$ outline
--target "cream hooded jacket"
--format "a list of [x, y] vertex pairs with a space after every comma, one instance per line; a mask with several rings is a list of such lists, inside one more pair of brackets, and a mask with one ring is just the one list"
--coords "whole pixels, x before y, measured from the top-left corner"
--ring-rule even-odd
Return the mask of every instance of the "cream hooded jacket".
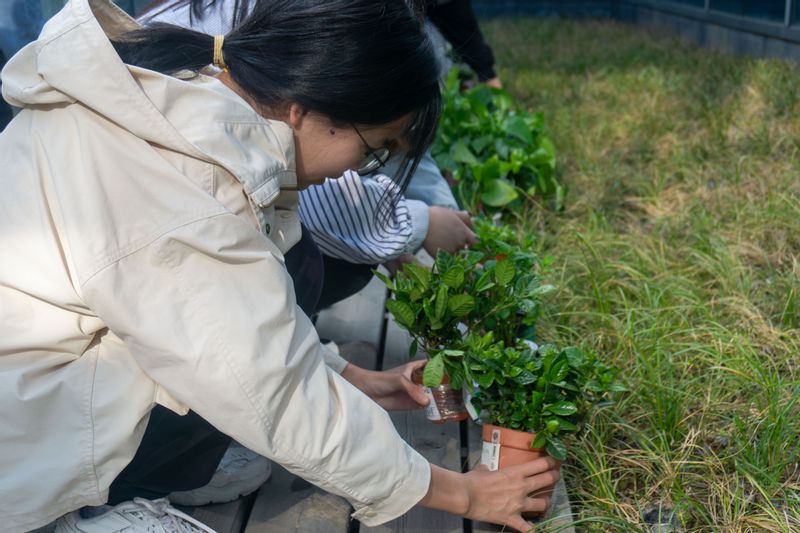
[[2, 73], [3, 97], [23, 110], [0, 136], [0, 525], [0, 530], [30, 530], [80, 506], [104, 503], [109, 485], [135, 454], [153, 406], [158, 403], [183, 414], [190, 408], [225, 433], [319, 486], [351, 500], [361, 521], [373, 526], [404, 513], [425, 495], [431, 478], [428, 462], [399, 438], [386, 412], [338, 375], [346, 363], [323, 349], [308, 318], [297, 308], [282, 256], [300, 237], [295, 191], [294, 153], [291, 130], [283, 123], [263, 120], [246, 103], [214, 78], [200, 75], [181, 79], [122, 64], [108, 39], [138, 26], [107, 0], [73, 0], [44, 27], [41, 37], [12, 58]]

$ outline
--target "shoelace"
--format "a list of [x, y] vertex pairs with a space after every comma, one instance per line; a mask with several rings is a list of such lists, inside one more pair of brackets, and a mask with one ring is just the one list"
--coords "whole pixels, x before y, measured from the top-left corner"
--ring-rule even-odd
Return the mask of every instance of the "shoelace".
[[195, 529], [191, 527], [187, 528], [185, 522], [187, 522], [197, 530], [207, 533], [218, 533], [212, 529], [182, 512], [170, 506], [168, 499], [149, 500], [142, 498], [134, 498], [133, 502], [137, 505], [141, 506], [154, 515], [156, 515], [163, 524], [165, 519], [169, 520], [168, 524], [171, 525], [176, 533], [195, 533]]

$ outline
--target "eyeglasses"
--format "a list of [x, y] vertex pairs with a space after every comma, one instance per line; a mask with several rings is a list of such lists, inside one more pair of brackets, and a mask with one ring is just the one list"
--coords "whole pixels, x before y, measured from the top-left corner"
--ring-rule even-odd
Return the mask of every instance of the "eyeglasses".
[[391, 154], [390, 148], [386, 147], [382, 147], [374, 150], [367, 142], [355, 125], [353, 125], [353, 128], [363, 143], [366, 149], [365, 156], [361, 161], [357, 169], [357, 173], [361, 176], [369, 175], [385, 165]]

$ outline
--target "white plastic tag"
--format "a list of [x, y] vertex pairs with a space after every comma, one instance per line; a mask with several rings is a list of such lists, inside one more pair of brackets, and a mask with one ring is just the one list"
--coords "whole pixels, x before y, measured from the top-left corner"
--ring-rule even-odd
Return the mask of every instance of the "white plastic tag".
[[526, 339], [521, 339], [523, 343], [524, 343], [534, 352], [538, 351], [539, 345], [534, 342], [530, 340]]
[[479, 415], [471, 401], [472, 397], [471, 393], [469, 393], [466, 386], [462, 387], [463, 395], [463, 399], [467, 412], [474, 422], [479, 419]]
[[492, 442], [488, 442], [484, 441], [483, 444], [481, 458], [481, 464], [488, 466], [489, 470], [496, 471], [499, 467], [499, 458], [501, 445], [499, 441], [500, 437], [500, 431], [496, 429], [492, 431]]
[[425, 409], [427, 419], [431, 421], [438, 421], [442, 419], [441, 415], [436, 404], [434, 397], [430, 388], [429, 387], [421, 386], [421, 387], [429, 401]]

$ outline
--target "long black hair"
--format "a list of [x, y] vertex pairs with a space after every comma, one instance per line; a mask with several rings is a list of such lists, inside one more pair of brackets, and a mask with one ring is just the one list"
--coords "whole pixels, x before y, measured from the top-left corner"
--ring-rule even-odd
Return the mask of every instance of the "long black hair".
[[[434, 137], [441, 105], [438, 77], [439, 69], [432, 44], [422, 29], [420, 8], [415, 0], [235, 0], [233, 30], [225, 36], [223, 53], [231, 78], [255, 101], [271, 109], [293, 102], [327, 117], [335, 124], [383, 125], [410, 114], [412, 118], [404, 134], [408, 150], [395, 180], [403, 190]], [[200, 70], [212, 62], [214, 37], [195, 31], [165, 24], [155, 24], [147, 28], [127, 33], [113, 42], [119, 55], [126, 63], [168, 74], [183, 70]], [[221, 0], [183, 0], [184, 4], [190, 1], [193, 16], [202, 16], [203, 9]]]

